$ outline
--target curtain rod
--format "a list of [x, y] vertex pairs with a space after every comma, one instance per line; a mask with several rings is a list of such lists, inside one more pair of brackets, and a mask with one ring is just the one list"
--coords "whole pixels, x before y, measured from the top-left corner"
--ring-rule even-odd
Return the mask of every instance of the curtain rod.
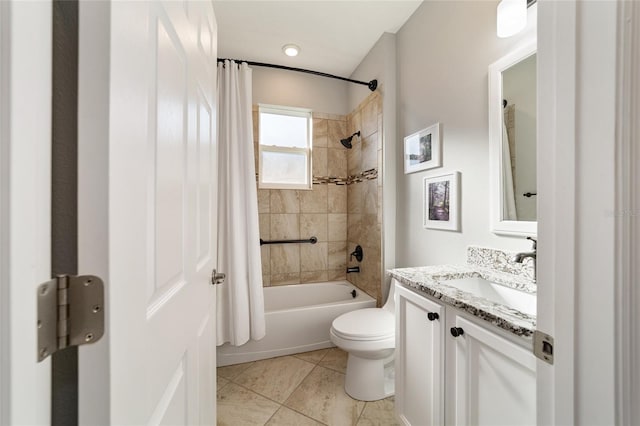
[[325, 77], [337, 79], [353, 83], [364, 85], [368, 87], [371, 91], [375, 91], [378, 83], [376, 79], [366, 82], [351, 79], [330, 74], [322, 72], [286, 66], [266, 63], [234, 59], [224, 58], [218, 58], [216, 62], [223, 62], [227, 60], [232, 61], [239, 63], [244, 62], [251, 66], [256, 66], [272, 68], [306, 73]]

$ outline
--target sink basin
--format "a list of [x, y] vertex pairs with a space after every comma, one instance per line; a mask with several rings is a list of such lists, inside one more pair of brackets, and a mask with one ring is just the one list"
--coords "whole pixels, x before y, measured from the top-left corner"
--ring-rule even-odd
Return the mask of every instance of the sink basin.
[[464, 278], [442, 281], [442, 284], [454, 287], [460, 290], [491, 301], [500, 304], [505, 305], [512, 308], [529, 315], [536, 316], [537, 299], [536, 295], [517, 290], [485, 280], [479, 277], [471, 277], [469, 278]]

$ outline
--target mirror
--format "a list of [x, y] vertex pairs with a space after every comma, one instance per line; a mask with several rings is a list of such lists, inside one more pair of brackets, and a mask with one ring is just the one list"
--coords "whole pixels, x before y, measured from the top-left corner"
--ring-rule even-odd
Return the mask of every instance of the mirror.
[[492, 231], [499, 234], [516, 235], [535, 235], [537, 231], [536, 146], [536, 58], [536, 42], [531, 42], [498, 60], [489, 67], [489, 108], [491, 195], [491, 215]]

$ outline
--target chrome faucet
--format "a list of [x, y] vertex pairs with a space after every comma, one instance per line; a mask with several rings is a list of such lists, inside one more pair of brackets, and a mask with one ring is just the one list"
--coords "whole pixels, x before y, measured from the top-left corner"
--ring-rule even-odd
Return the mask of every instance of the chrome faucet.
[[536, 282], [536, 275], [537, 244], [537, 240], [531, 237], [526, 237], [533, 242], [532, 252], [522, 252], [518, 253], [513, 256], [512, 261], [518, 263], [522, 263], [527, 258], [531, 258], [533, 261], [533, 268], [534, 272], [533, 281]]

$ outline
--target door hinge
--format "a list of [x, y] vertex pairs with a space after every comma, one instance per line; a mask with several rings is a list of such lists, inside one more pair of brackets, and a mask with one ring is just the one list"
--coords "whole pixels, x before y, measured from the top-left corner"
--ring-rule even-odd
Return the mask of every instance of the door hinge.
[[104, 335], [104, 285], [102, 280], [98, 277], [90, 275], [75, 276], [67, 275], [58, 275], [57, 277], [38, 286], [37, 305], [38, 314], [37, 323], [38, 338], [37, 357], [39, 362], [56, 352], [70, 346], [77, 346], [98, 341]]
[[534, 355], [538, 358], [552, 365], [554, 360], [554, 337], [535, 329], [533, 337]]

